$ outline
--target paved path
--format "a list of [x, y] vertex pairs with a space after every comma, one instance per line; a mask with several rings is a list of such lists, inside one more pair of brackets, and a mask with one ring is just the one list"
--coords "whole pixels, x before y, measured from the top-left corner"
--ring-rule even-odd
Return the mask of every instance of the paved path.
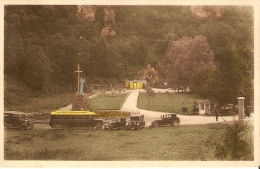
[[[138, 109], [137, 107], [137, 103], [139, 92], [140, 90], [129, 90], [130, 93], [124, 104], [121, 109], [123, 111], [131, 111], [140, 112], [140, 114], [144, 114], [146, 123], [146, 126], [149, 126], [153, 120], [158, 119], [160, 119], [160, 116], [163, 114], [168, 114], [165, 112], [158, 112], [141, 109]], [[198, 115], [194, 116], [184, 115], [179, 115], [179, 114], [176, 116], [180, 117], [180, 125], [202, 124], [214, 123], [233, 122], [234, 118], [238, 119], [238, 117], [228, 116], [220, 116], [218, 117], [218, 121], [216, 121], [216, 117], [214, 116]], [[253, 122], [253, 115], [252, 113], [250, 118], [245, 118], [245, 121], [250, 123]], [[156, 92], [161, 91], [161, 93], [162, 93], [168, 90], [166, 89], [161, 89], [163, 90], [155, 89]]]

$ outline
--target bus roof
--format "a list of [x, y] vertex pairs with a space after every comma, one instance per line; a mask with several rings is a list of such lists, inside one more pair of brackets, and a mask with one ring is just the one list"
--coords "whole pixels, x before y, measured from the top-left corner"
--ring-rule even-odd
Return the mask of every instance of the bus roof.
[[19, 115], [24, 115], [25, 113], [24, 112], [14, 111], [4, 111], [4, 114], [8, 114]]
[[96, 113], [87, 111], [70, 111], [59, 110], [51, 112], [51, 115], [96, 115]]

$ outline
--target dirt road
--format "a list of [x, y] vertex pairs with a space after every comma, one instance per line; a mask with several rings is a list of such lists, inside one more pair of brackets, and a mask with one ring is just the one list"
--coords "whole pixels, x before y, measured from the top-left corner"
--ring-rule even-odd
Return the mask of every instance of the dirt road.
[[[146, 126], [149, 126], [153, 120], [158, 119], [160, 119], [160, 116], [163, 114], [168, 114], [165, 112], [158, 112], [140, 109], [137, 108], [137, 103], [139, 92], [142, 90], [129, 90], [130, 93], [124, 104], [121, 109], [123, 111], [131, 111], [140, 112], [140, 114], [144, 114], [146, 123]], [[228, 116], [220, 116], [218, 117], [218, 121], [216, 121], [216, 117], [214, 116], [198, 115], [194, 116], [184, 115], [179, 115], [178, 113], [178, 117], [180, 117], [180, 121], [181, 121], [180, 125], [188, 125], [199, 124], [218, 123], [229, 123], [235, 121], [233, 120], [238, 120], [238, 117]], [[165, 91], [173, 92], [172, 90], [162, 89], [153, 89], [157, 92], [159, 91], [162, 93], [167, 92]], [[250, 118], [245, 117], [245, 122], [253, 122], [253, 115], [252, 113]]]
[[[158, 119], [160, 119], [161, 114], [168, 114], [165, 112], [158, 112], [141, 109], [137, 108], [137, 103], [139, 92], [144, 91], [142, 90], [129, 90], [125, 92], [130, 92], [129, 96], [128, 97], [123, 105], [121, 109], [121, 111], [133, 112], [137, 113], [144, 114], [146, 123], [146, 126], [149, 126], [153, 120]], [[181, 121], [180, 125], [189, 125], [200, 124], [219, 123], [229, 123], [235, 121], [233, 120], [238, 120], [238, 117], [228, 116], [219, 116], [217, 122], [215, 116], [198, 115], [194, 116], [184, 115], [179, 115], [178, 113], [178, 117], [180, 117], [180, 121]], [[250, 118], [245, 117], [244, 121], [247, 123], [253, 123], [254, 118], [254, 114], [252, 113]], [[165, 93], [166, 91], [170, 92], [174, 92], [173, 90], [163, 89], [152, 89], [156, 92], [158, 92]], [[69, 110], [73, 107], [70, 105], [66, 106], [68, 107], [61, 108], [61, 110]]]

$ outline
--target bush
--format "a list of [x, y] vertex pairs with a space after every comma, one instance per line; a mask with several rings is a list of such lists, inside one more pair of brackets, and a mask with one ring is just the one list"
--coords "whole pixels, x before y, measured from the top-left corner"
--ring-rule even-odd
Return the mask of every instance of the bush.
[[247, 142], [248, 138], [246, 133], [251, 130], [249, 129], [247, 125], [243, 125], [238, 123], [234, 123], [233, 125], [229, 125], [226, 130], [225, 137], [224, 135], [224, 140], [216, 146], [215, 156], [217, 159], [226, 160], [250, 160], [252, 156], [252, 151], [251, 149], [252, 145], [251, 145]]

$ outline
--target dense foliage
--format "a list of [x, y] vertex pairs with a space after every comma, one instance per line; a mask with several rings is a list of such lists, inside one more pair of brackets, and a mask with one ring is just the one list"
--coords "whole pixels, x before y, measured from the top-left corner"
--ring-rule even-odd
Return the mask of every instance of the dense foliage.
[[[209, 43], [207, 42], [205, 37], [199, 36], [195, 36], [195, 39], [191, 38], [183, 37], [182, 40], [171, 42], [164, 57], [158, 64], [158, 67], [161, 72], [162, 76], [167, 79], [165, 81], [171, 82], [171, 83], [186, 89], [187, 86], [192, 87], [194, 80], [196, 82], [198, 78], [205, 75], [207, 71], [214, 70], [214, 56], [212, 51], [209, 46]], [[194, 90], [193, 88], [190, 89]]]
[[[154, 67], [165, 57], [169, 44], [183, 40], [183, 37], [196, 40], [203, 39], [200, 43], [193, 45], [193, 49], [186, 49], [193, 60], [187, 58], [190, 62], [184, 65], [180, 64], [182, 70], [189, 70], [185, 76], [185, 82], [177, 79], [181, 77], [169, 76], [172, 85], [186, 85], [193, 88], [193, 92], [223, 103], [228, 102], [234, 102], [238, 96], [245, 96], [247, 102], [253, 98], [253, 88], [252, 84], [253, 76], [253, 8], [249, 6], [238, 7], [234, 6], [221, 7], [222, 17], [213, 17], [199, 18], [193, 15], [189, 6], [116, 6], [116, 16], [115, 20], [116, 28], [116, 36], [109, 38], [102, 37], [101, 32], [103, 27], [104, 13], [102, 7], [97, 5], [94, 22], [77, 16], [77, 6], [25, 5], [5, 5], [4, 28], [4, 72], [7, 85], [18, 82], [35, 92], [53, 92], [53, 88], [60, 90], [74, 86], [76, 82], [76, 76], [74, 72], [78, 63], [84, 71], [83, 76], [87, 78], [87, 83], [111, 83], [122, 82], [126, 79], [133, 79], [138, 71], [149, 63]], [[213, 52], [206, 55], [211, 57], [210, 62], [214, 61], [215, 70], [200, 71], [199, 76], [195, 76], [192, 69], [187, 69], [192, 63], [201, 64], [200, 57], [192, 57], [193, 52], [202, 52], [204, 50]], [[168, 65], [166, 71], [170, 72], [176, 63]], [[197, 45], [207, 49], [196, 50]], [[185, 52], [180, 51], [180, 55]], [[8, 90], [4, 93], [8, 95]]]
[[216, 149], [215, 156], [217, 159], [226, 160], [233, 160], [231, 161], [240, 160], [248, 160], [252, 158], [252, 151], [253, 147], [252, 142], [248, 142], [249, 138], [247, 136], [252, 137], [249, 131], [251, 130], [248, 125], [244, 125], [236, 123], [229, 126], [227, 127], [225, 135], [217, 144]]

